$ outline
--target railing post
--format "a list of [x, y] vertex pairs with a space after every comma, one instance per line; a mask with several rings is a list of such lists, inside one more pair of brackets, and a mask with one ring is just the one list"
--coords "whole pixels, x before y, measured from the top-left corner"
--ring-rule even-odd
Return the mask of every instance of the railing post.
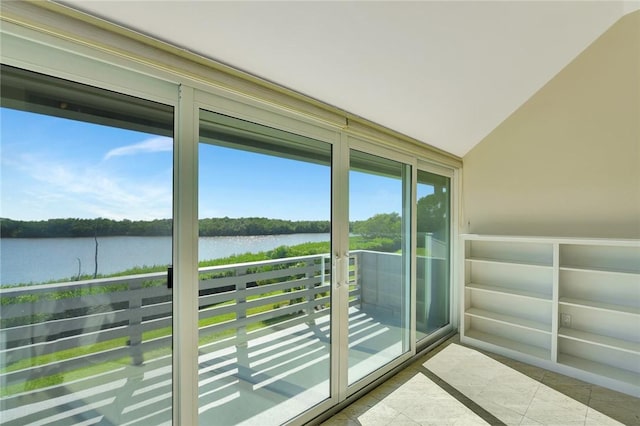
[[251, 377], [251, 373], [249, 357], [247, 331], [244, 321], [247, 317], [246, 298], [247, 281], [246, 274], [246, 267], [236, 269], [236, 275], [237, 279], [236, 284], [237, 303], [236, 314], [236, 321], [243, 324], [236, 326], [236, 347], [239, 385], [241, 389], [252, 390], [252, 385], [250, 381]]
[[131, 282], [129, 282], [129, 291], [130, 295], [129, 304], [129, 343], [132, 362], [133, 365], [142, 365], [144, 361], [141, 345], [142, 343], [142, 288], [142, 280], [138, 279], [135, 279]]
[[358, 298], [359, 302], [359, 309], [362, 309], [363, 305], [363, 298], [364, 292], [361, 283], [363, 283], [359, 266], [360, 260], [361, 255], [362, 257], [362, 252], [357, 252], [355, 256], [351, 256], [354, 260], [354, 272], [353, 274], [354, 280], [353, 284], [356, 290], [356, 294]]
[[[307, 272], [305, 273], [305, 277], [307, 281], [305, 286], [305, 290], [307, 300], [306, 304], [307, 306], [305, 309], [307, 317], [307, 322], [311, 325], [314, 323], [312, 315], [314, 314], [315, 306], [314, 304], [315, 300], [315, 296], [314, 292], [315, 284], [313, 279], [315, 276], [315, 269], [313, 269], [311, 273]], [[305, 261], [306, 268], [311, 268], [315, 266], [315, 259], [309, 259]]]
[[[330, 254], [321, 255], [321, 286], [324, 287], [327, 282], [327, 275], [329, 276], [328, 285], [329, 289], [331, 288], [333, 278], [331, 269], [328, 274], [327, 273], [327, 266], [331, 267], [331, 258]], [[322, 304], [321, 308], [324, 309], [326, 306], [326, 304]], [[329, 291], [329, 295], [331, 295], [331, 290]]]
[[433, 233], [425, 233], [425, 263], [424, 268], [425, 297], [426, 301], [425, 306], [425, 318], [428, 325], [429, 321], [429, 317], [431, 313], [431, 304], [434, 299], [433, 296], [433, 285], [432, 280], [434, 261], [435, 256], [434, 249], [434, 244]]

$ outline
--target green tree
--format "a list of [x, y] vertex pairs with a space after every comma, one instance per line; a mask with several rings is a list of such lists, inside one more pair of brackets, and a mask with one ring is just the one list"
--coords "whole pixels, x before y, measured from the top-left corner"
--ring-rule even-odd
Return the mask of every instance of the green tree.
[[366, 220], [354, 222], [352, 229], [354, 233], [358, 234], [367, 239], [384, 238], [391, 238], [395, 240], [400, 240], [401, 236], [401, 231], [402, 219], [398, 213], [394, 212], [392, 213], [383, 213], [377, 214]]
[[[448, 193], [438, 192], [421, 198], [417, 202], [417, 229], [418, 235], [423, 235], [430, 232], [436, 238], [443, 241], [448, 240], [448, 217], [449, 213], [448, 204]], [[418, 245], [423, 245], [423, 238], [418, 238]]]

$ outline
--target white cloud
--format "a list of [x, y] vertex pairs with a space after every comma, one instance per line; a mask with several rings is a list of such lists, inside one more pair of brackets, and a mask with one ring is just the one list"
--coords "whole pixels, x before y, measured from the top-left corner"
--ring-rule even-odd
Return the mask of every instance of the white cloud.
[[23, 154], [20, 159], [15, 175], [21, 178], [16, 192], [9, 188], [3, 188], [2, 200], [7, 202], [10, 197], [12, 203], [3, 203], [2, 215], [15, 219], [36, 220], [54, 217], [102, 217], [116, 219], [144, 220], [171, 217], [172, 195], [172, 174], [170, 165], [164, 164], [164, 167], [149, 173], [141, 173], [113, 174], [105, 164], [83, 164], [79, 162], [52, 161], [33, 154]]
[[106, 160], [112, 157], [120, 156], [133, 155], [141, 153], [164, 152], [173, 150], [173, 139], [166, 137], [154, 137], [135, 144], [119, 147], [111, 150], [105, 155], [104, 160]]

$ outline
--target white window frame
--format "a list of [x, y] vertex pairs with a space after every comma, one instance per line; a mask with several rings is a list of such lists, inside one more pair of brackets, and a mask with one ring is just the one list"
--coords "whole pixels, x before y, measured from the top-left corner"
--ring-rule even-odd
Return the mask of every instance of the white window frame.
[[[183, 285], [187, 292], [174, 292], [173, 415], [174, 424], [198, 424], [198, 392], [197, 345], [198, 235], [197, 212], [198, 178], [197, 165], [199, 110], [204, 109], [290, 132], [332, 144], [332, 242], [331, 253], [339, 272], [333, 282], [332, 323], [345, 325], [345, 286], [337, 285], [346, 279], [344, 259], [348, 256], [348, 203], [349, 150], [354, 149], [411, 165], [411, 234], [416, 235], [416, 180], [418, 168], [451, 178], [451, 311], [450, 327], [442, 331], [443, 335], [458, 327], [458, 290], [453, 283], [458, 282], [458, 269], [453, 266], [459, 255], [458, 228], [460, 185], [460, 170], [431, 160], [415, 146], [398, 140], [370, 137], [350, 128], [347, 119], [342, 123], [310, 115], [293, 107], [263, 100], [216, 82], [159, 68], [147, 62], [71, 38], [64, 38], [37, 28], [3, 20], [0, 55], [1, 63], [169, 105], [174, 108], [174, 213], [173, 258], [175, 280]], [[332, 345], [331, 399], [291, 421], [295, 424], [306, 422], [357, 392], [408, 360], [416, 353], [415, 327], [416, 243], [412, 237], [410, 351], [348, 389], [346, 357], [340, 352], [349, 342], [342, 326], [334, 327], [333, 338], [337, 345]], [[62, 27], [67, 24], [67, 18], [60, 16], [57, 24]]]

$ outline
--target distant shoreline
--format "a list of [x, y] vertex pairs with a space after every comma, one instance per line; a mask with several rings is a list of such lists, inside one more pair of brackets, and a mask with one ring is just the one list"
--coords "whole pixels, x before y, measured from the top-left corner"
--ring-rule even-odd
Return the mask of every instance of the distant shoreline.
[[[60, 218], [36, 221], [26, 221], [0, 218], [0, 238], [72, 238], [79, 237], [134, 236], [147, 237], [172, 235], [172, 219], [158, 219], [145, 221], [98, 219]], [[215, 237], [222, 236], [283, 235], [309, 233], [330, 233], [330, 221], [294, 221], [256, 217], [240, 218], [225, 218], [207, 218], [199, 220], [199, 235]]]

